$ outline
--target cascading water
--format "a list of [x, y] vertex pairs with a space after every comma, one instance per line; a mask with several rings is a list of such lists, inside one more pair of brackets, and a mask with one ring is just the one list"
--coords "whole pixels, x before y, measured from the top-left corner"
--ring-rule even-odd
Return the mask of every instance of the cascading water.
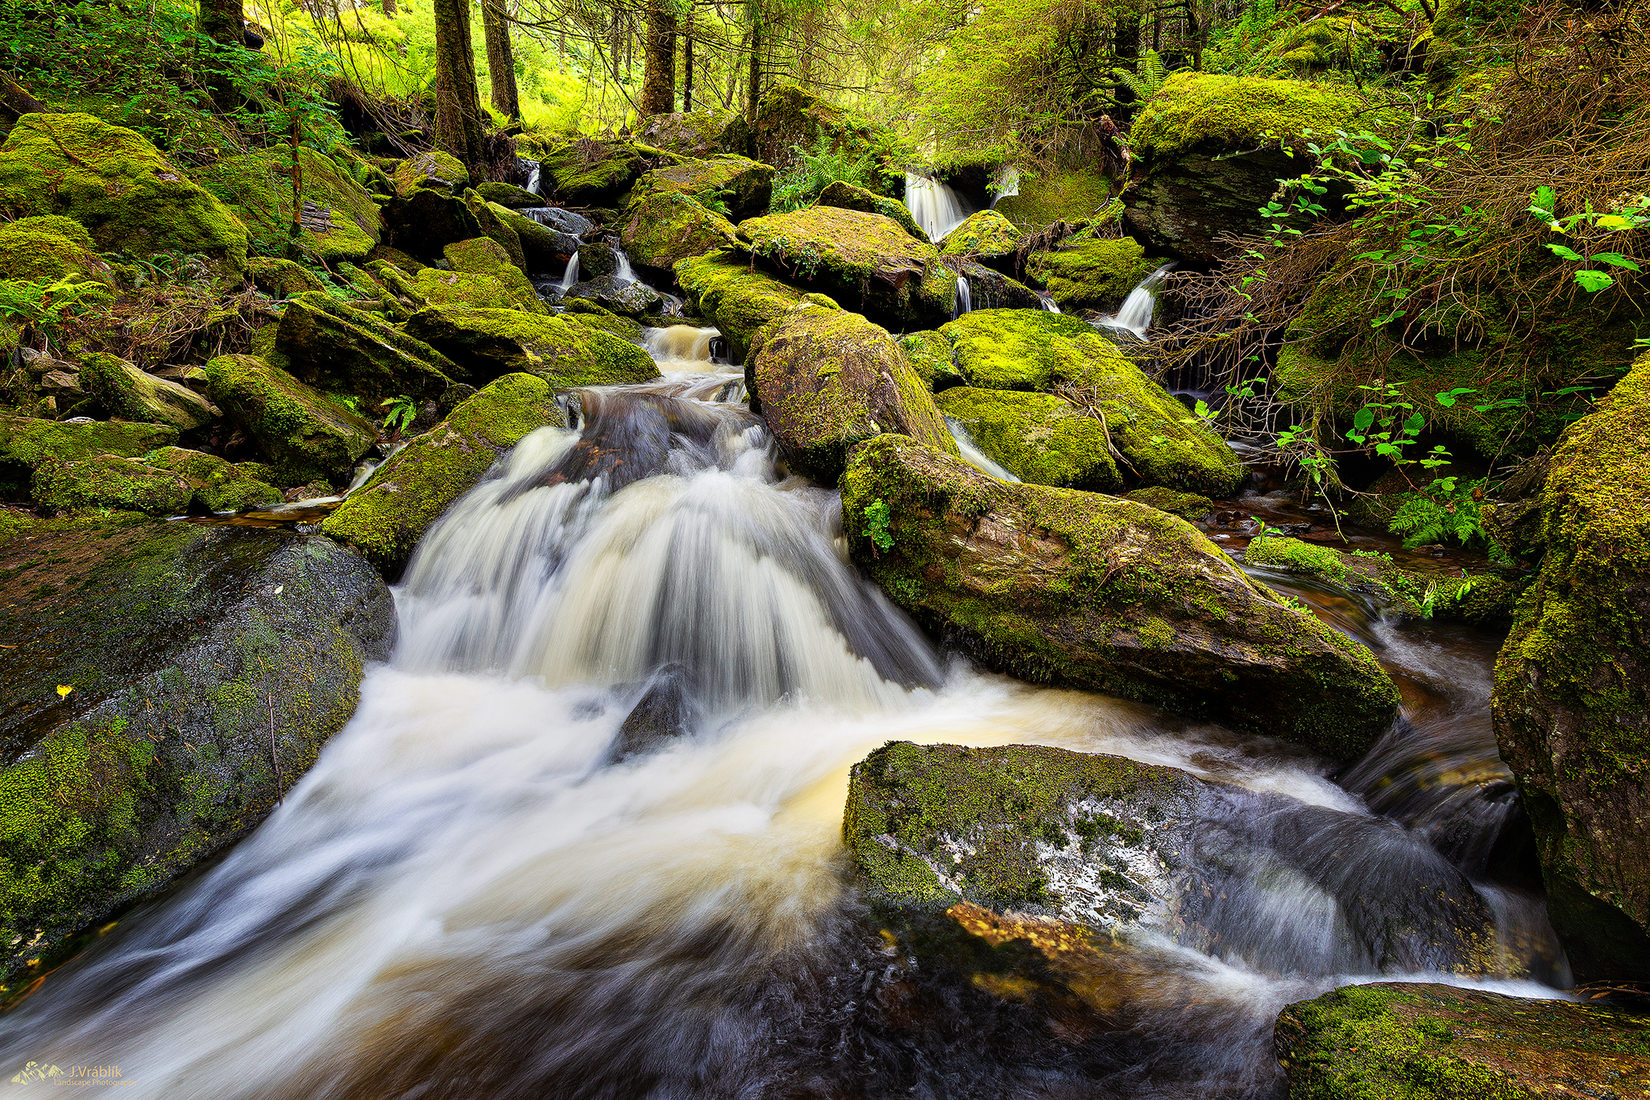
[[540, 187], [542, 170], [541, 162], [528, 158], [520, 158], [519, 163], [527, 175], [525, 190], [534, 194], [543, 195]]
[[1002, 199], [1019, 195], [1021, 178], [1019, 168], [1014, 165], [1004, 165], [999, 171], [992, 184], [992, 195], [991, 208], [995, 209], [997, 205]]
[[557, 286], [560, 291], [564, 294], [579, 282], [580, 270], [580, 259], [578, 254], [575, 250], [569, 257], [565, 271]]
[[615, 248], [613, 250], [616, 264], [613, 279], [620, 284], [629, 284], [639, 282], [629, 258], [621, 249]]
[[1045, 293], [1039, 293], [1039, 300], [1041, 308], [1045, 311], [1056, 313], [1062, 312], [1052, 296]]
[[956, 302], [953, 314], [953, 318], [972, 311], [972, 293], [970, 284], [966, 276], [958, 275], [956, 281]]
[[1175, 265], [1170, 263], [1161, 266], [1154, 271], [1128, 294], [1119, 310], [1113, 317], [1102, 319], [1098, 324], [1115, 331], [1125, 332], [1139, 339], [1143, 339], [1152, 322], [1156, 306], [1157, 292]]
[[908, 172], [906, 176], [905, 202], [914, 219], [932, 241], [938, 243], [971, 213], [966, 204], [954, 190], [939, 180], [923, 175]]
[[[922, 635], [842, 559], [837, 495], [783, 475], [766, 428], [721, 389], [736, 373], [708, 359], [712, 334], [683, 326], [647, 333], [648, 347], [677, 368], [648, 386], [576, 391], [567, 402], [571, 429], [543, 428], [527, 437], [425, 537], [397, 594], [402, 636], [391, 663], [368, 670], [357, 714], [262, 827], [185, 889], [123, 925], [0, 1022], [0, 1054], [18, 1062], [120, 1065], [126, 1096], [241, 1098], [400, 1096], [753, 1096], [1268, 1097], [1277, 1092], [1270, 1023], [1281, 1005], [1363, 977], [1436, 974], [1476, 949], [1486, 975], [1546, 974], [1539, 905], [1469, 882], [1432, 842], [1417, 801], [1384, 815], [1324, 777], [1316, 761], [1100, 696], [1028, 687], [944, 664]], [[913, 1039], [882, 947], [844, 879], [839, 836], [847, 767], [887, 739], [972, 745], [1041, 743], [1171, 765], [1217, 783], [1196, 807], [1197, 842], [1183, 878], [1158, 881], [1156, 906], [1112, 927], [1127, 983], [1116, 1030], [1094, 1036], [1092, 1061], [1045, 1061], [1019, 1037], [949, 1015]], [[1367, 637], [1414, 676], [1461, 677], [1376, 628]], [[1542, 996], [1540, 985], [1489, 981], [1489, 985]]]
[[947, 416], [945, 422], [963, 460], [991, 476], [1007, 482], [1020, 482], [1018, 478], [979, 448], [963, 424], [954, 418]]

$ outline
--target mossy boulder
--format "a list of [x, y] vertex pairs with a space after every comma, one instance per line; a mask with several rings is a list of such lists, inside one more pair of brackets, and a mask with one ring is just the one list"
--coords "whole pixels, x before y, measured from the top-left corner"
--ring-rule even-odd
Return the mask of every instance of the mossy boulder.
[[1214, 501], [1200, 494], [1180, 492], [1161, 486], [1150, 486], [1128, 491], [1126, 498], [1195, 523], [1206, 520], [1215, 507]]
[[953, 387], [935, 397], [941, 413], [961, 423], [981, 450], [1024, 482], [1108, 492], [1119, 489], [1123, 481], [1110, 450], [1107, 431], [1100, 418], [1062, 398], [1049, 394]]
[[800, 160], [799, 150], [809, 152], [823, 148], [843, 154], [849, 161], [868, 156], [876, 164], [884, 192], [898, 185], [909, 149], [893, 131], [870, 123], [792, 84], [776, 83], [759, 98], [756, 112], [742, 138], [743, 148], [737, 150], [782, 170], [794, 167]]
[[1027, 259], [1027, 274], [1045, 286], [1058, 305], [1065, 310], [1090, 310], [1115, 312], [1129, 293], [1153, 269], [1154, 263], [1145, 257], [1144, 248], [1131, 237], [1068, 241], [1056, 250], [1034, 253]]
[[90, 354], [82, 357], [79, 376], [82, 386], [113, 416], [128, 420], [164, 424], [183, 432], [200, 429], [222, 415], [208, 400], [181, 384], [146, 373], [129, 362], [108, 354]]
[[908, 362], [927, 386], [937, 393], [952, 386], [965, 385], [966, 381], [955, 361], [951, 342], [938, 331], [926, 330], [903, 335], [897, 341]]
[[273, 344], [283, 367], [307, 382], [329, 392], [346, 393], [374, 401], [404, 395], [419, 399], [440, 396], [457, 376], [463, 378], [463, 369], [432, 347], [369, 312], [355, 308], [323, 293], [302, 293], [293, 298], [283, 311]]
[[695, 200], [707, 208], [721, 211], [727, 219], [735, 222], [766, 212], [770, 204], [774, 171], [770, 165], [737, 155], [724, 155], [703, 159], [690, 159], [677, 164], [651, 170], [639, 178], [632, 191], [632, 204], [648, 195], [679, 194]]
[[455, 192], [462, 191], [469, 183], [469, 173], [456, 157], [442, 151], [430, 151], [405, 158], [394, 165], [390, 175], [398, 195], [405, 197], [422, 188]]
[[1106, 211], [1117, 189], [1117, 185], [1101, 173], [1086, 169], [1052, 169], [1042, 173], [1021, 175], [1017, 194], [1004, 197], [997, 202], [993, 209], [1023, 231], [1034, 232], [1060, 221], [1075, 223], [1096, 218]]
[[546, 316], [512, 310], [431, 307], [414, 315], [408, 323], [409, 332], [438, 348], [464, 366], [471, 376], [479, 380], [511, 373], [539, 375], [558, 389], [585, 386], [638, 383], [659, 378], [657, 367], [644, 349], [611, 333], [577, 313]]
[[411, 284], [419, 296], [431, 305], [451, 305], [514, 310], [547, 314], [549, 310], [525, 274], [511, 259], [504, 247], [491, 238], [483, 237], [447, 245], [443, 254], [451, 269], [423, 268], [412, 277]]
[[475, 208], [464, 197], [431, 187], [419, 187], [407, 196], [398, 198], [383, 208], [386, 241], [423, 262], [432, 262], [440, 258], [445, 245], [486, 235]]
[[[481, 235], [491, 239], [503, 249], [509, 262], [523, 274], [527, 273], [527, 264], [524, 247], [518, 234], [513, 227], [515, 220], [504, 217], [489, 203], [472, 190], [464, 194], [465, 203], [481, 228]], [[443, 246], [443, 255], [447, 249], [450, 245]]]
[[1182, 72], [1169, 78], [1163, 89], [1144, 104], [1129, 136], [1140, 166], [1126, 196], [1129, 231], [1157, 252], [1206, 266], [1223, 258], [1226, 248], [1217, 237], [1256, 233], [1264, 226], [1258, 212], [1276, 190], [1277, 180], [1300, 175], [1304, 168], [1285, 148], [1303, 153], [1307, 135], [1325, 136], [1344, 128], [1378, 129], [1394, 118], [1382, 105], [1350, 85]]
[[0, 279], [51, 282], [65, 279], [75, 282], [90, 281], [113, 287], [114, 279], [108, 264], [97, 254], [95, 242], [85, 228], [72, 219], [57, 215], [22, 217], [0, 225]]
[[819, 206], [748, 220], [737, 227], [747, 252], [771, 269], [818, 290], [895, 330], [931, 327], [951, 317], [955, 307], [956, 277], [941, 263], [937, 249], [911, 236], [896, 221], [879, 214]]
[[0, 631], [12, 642], [0, 656], [0, 941], [6, 944], [2, 996], [43, 974], [132, 905], [156, 895], [254, 827], [303, 776], [326, 741], [353, 713], [364, 663], [387, 657], [395, 632], [394, 607], [381, 579], [365, 562], [330, 541], [269, 530], [145, 522], [113, 517], [36, 523], [0, 543], [0, 575], [7, 576], [7, 595], [0, 598]]
[[925, 243], [932, 243], [926, 233], [916, 221], [907, 206], [901, 200], [878, 194], [860, 186], [837, 180], [826, 185], [821, 191], [816, 201], [818, 205], [878, 214], [893, 219], [913, 237]]
[[747, 362], [752, 353], [759, 348], [765, 331], [804, 300], [827, 306], [836, 305], [829, 297], [803, 291], [752, 267], [749, 261], [733, 253], [722, 252], [685, 260], [675, 265], [676, 278], [694, 309], [719, 329], [729, 342], [731, 355], [735, 362]]
[[248, 245], [247, 230], [224, 204], [177, 169], [142, 135], [84, 113], [22, 115], [0, 149], [0, 213], [12, 218], [62, 214], [86, 228], [101, 251], [144, 257], [162, 252], [203, 255], [236, 276], [244, 270]]
[[276, 257], [250, 256], [247, 265], [248, 274], [257, 289], [275, 299], [286, 299], [308, 291], [324, 292], [327, 286], [315, 272], [291, 260]]
[[514, 232], [521, 245], [527, 273], [546, 273], [562, 268], [569, 257], [578, 251], [580, 242], [576, 235], [540, 222], [497, 204], [489, 204], [494, 215]]
[[487, 181], [476, 185], [475, 190], [488, 203], [514, 210], [538, 207], [544, 205], [543, 197], [525, 189], [508, 183]]
[[1283, 536], [1262, 536], [1251, 540], [1243, 555], [1247, 563], [1298, 575], [1313, 576], [1357, 593], [1374, 596], [1402, 616], [1463, 620], [1488, 627], [1505, 626], [1510, 622], [1521, 587], [1517, 582], [1486, 572], [1468, 574], [1457, 568], [1425, 569], [1400, 565], [1388, 554], [1369, 551], [1344, 551]]
[[104, 454], [65, 462], [48, 460], [35, 468], [32, 480], [32, 497], [39, 507], [56, 512], [111, 509], [165, 516], [182, 514], [187, 508], [192, 494], [186, 480], [174, 472], [153, 466], [143, 459]]
[[650, 116], [643, 124], [638, 136], [648, 144], [685, 157], [705, 158], [729, 150], [728, 137], [730, 128], [743, 128], [743, 119], [735, 113], [725, 109], [711, 108]]
[[981, 210], [970, 215], [947, 235], [941, 245], [941, 255], [964, 257], [989, 265], [1011, 267], [1023, 232], [1003, 215], [995, 210]]
[[734, 226], [724, 217], [708, 210], [693, 198], [678, 191], [663, 190], [646, 193], [626, 207], [620, 233], [620, 240], [626, 252], [634, 262], [656, 270], [669, 271], [680, 261], [720, 250], [736, 243]]
[[[1238, 566], [1188, 523], [1132, 501], [1072, 490], [1000, 482], [951, 457], [900, 436], [883, 435], [858, 446], [842, 479], [842, 507], [852, 555], [899, 605], [959, 642], [985, 665], [1028, 679], [1112, 693], [1293, 740], [1340, 760], [1357, 759], [1385, 731], [1397, 712], [1397, 689], [1367, 650], [1249, 580]], [[867, 534], [873, 504], [886, 523], [876, 543]]]
[[258, 463], [234, 464], [218, 456], [177, 447], [166, 447], [147, 455], [144, 461], [152, 467], [181, 475], [190, 491], [189, 506], [195, 510], [218, 513], [239, 511], [280, 502], [283, 496], [281, 490], [264, 479], [269, 473], [268, 468]]
[[157, 424], [85, 421], [72, 423], [20, 417], [0, 416], [0, 468], [30, 469], [47, 459], [71, 461], [103, 454], [136, 457], [175, 442], [179, 433], [173, 427]]
[[1518, 605], [1515, 624], [1497, 660], [1492, 710], [1501, 754], [1513, 771], [1536, 836], [1552, 918], [1578, 978], [1650, 979], [1650, 625], [1650, 362], [1647, 355], [1590, 414], [1571, 426], [1554, 452], [1540, 496], [1543, 555], [1535, 582]]
[[1278, 1059], [1287, 1076], [1290, 1100], [1489, 1100], [1551, 1100], [1562, 1097], [1632, 1097], [1650, 1080], [1650, 1018], [1604, 1007], [1559, 1000], [1529, 1000], [1487, 991], [1432, 984], [1381, 983], [1346, 987], [1320, 997], [1286, 1006], [1275, 1023], [1274, 1038]]
[[610, 203], [621, 195], [634, 183], [645, 167], [642, 153], [632, 143], [581, 138], [549, 150], [540, 160], [542, 186], [545, 194], [566, 203], [583, 206]]
[[[947, 256], [941, 260], [948, 268], [967, 281], [969, 291], [967, 302], [959, 300], [959, 308], [966, 303], [972, 309], [1021, 309], [1042, 310], [1046, 309], [1043, 299], [1036, 291], [996, 269], [963, 257]], [[961, 287], [958, 292], [961, 299]]]
[[423, 535], [458, 497], [479, 482], [498, 458], [530, 432], [549, 425], [565, 427], [565, 419], [554, 398], [554, 388], [542, 378], [527, 374], [511, 374], [498, 378], [460, 404], [435, 427], [409, 441], [323, 521], [322, 532], [352, 546], [389, 577], [399, 576]]
[[211, 398], [252, 437], [277, 471], [282, 484], [299, 485], [319, 479], [337, 483], [345, 479], [357, 461], [375, 444], [378, 435], [372, 424], [333, 399], [313, 389], [285, 371], [251, 355], [225, 355], [211, 360], [206, 366], [206, 385]]
[[781, 320], [752, 362], [749, 374], [753, 405], [766, 420], [784, 456], [796, 469], [829, 485], [841, 474], [849, 451], [860, 442], [882, 432], [899, 432], [952, 455], [956, 447], [925, 386], [886, 331], [856, 313], [804, 303]]
[[[325, 263], [363, 259], [382, 238], [382, 220], [379, 208], [367, 190], [339, 168], [337, 163], [314, 149], [300, 145], [298, 152], [300, 200], [298, 247]], [[192, 173], [195, 180], [227, 204], [251, 234], [253, 247], [262, 252], [279, 253], [287, 247], [293, 221], [291, 150], [284, 146], [226, 158]]]
[[1246, 477], [1242, 463], [1225, 442], [1133, 363], [1115, 344], [1078, 318], [1034, 310], [974, 310], [938, 330], [950, 342], [955, 369], [975, 388], [1056, 392], [1090, 415], [1102, 419], [1115, 453], [1122, 456], [1125, 479], [1219, 497], [1234, 493]]

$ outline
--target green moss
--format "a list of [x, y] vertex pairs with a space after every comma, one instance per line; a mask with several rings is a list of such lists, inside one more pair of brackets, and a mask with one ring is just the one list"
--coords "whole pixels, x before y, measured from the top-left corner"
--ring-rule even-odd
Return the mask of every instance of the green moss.
[[[1382, 40], [1374, 28], [1353, 16], [1325, 16], [1311, 19], [1286, 29], [1266, 52], [1301, 77], [1335, 70], [1359, 75], [1372, 73], [1380, 69]], [[1385, 44], [1398, 45], [1388, 39]]]
[[952, 316], [956, 291], [955, 276], [940, 261], [937, 249], [912, 237], [896, 222], [882, 215], [817, 205], [797, 211], [748, 220], [739, 225], [738, 232], [753, 256], [785, 277], [813, 286], [841, 302], [856, 306], [872, 319], [895, 329], [928, 327]]
[[[329, 158], [310, 147], [298, 147], [299, 198], [302, 205], [298, 243], [302, 251], [326, 263], [363, 259], [379, 241], [383, 223], [377, 206], [366, 190]], [[254, 249], [267, 253], [281, 253], [287, 248], [293, 222], [292, 153], [287, 146], [227, 158], [192, 172], [193, 179], [226, 203], [251, 234]]]
[[765, 273], [754, 270], [748, 262], [734, 254], [722, 252], [685, 260], [675, 266], [676, 278], [695, 310], [717, 327], [728, 340], [733, 359], [744, 363], [760, 345], [763, 331], [790, 312], [799, 303], [805, 300], [834, 307], [835, 302], [821, 295], [810, 295]]
[[687, 159], [678, 164], [652, 170], [642, 175], [633, 188], [627, 204], [632, 206], [649, 195], [676, 194], [693, 199], [709, 207], [723, 209], [729, 219], [735, 221], [767, 211], [770, 200], [774, 171], [771, 166], [742, 156], [724, 155], [705, 159]]
[[947, 235], [941, 245], [941, 254], [949, 256], [964, 256], [988, 260], [1005, 258], [1014, 254], [1023, 235], [1020, 229], [998, 210], [982, 210], [970, 215]]
[[550, 312], [520, 267], [513, 263], [505, 248], [490, 238], [484, 237], [447, 245], [443, 252], [452, 270], [427, 267], [417, 272], [410, 281], [411, 291], [429, 305], [447, 305], [494, 309], [507, 309], [546, 314]]
[[206, 367], [207, 388], [215, 401], [241, 424], [269, 458], [284, 484], [299, 485], [314, 480], [341, 480], [376, 441], [377, 433], [371, 424], [332, 399], [308, 387], [288, 373], [252, 355], [228, 355], [211, 360]]
[[1068, 241], [1056, 251], [1033, 253], [1027, 263], [1027, 274], [1042, 283], [1063, 310], [1087, 309], [1114, 312], [1128, 294], [1152, 269], [1153, 263], [1145, 258], [1143, 247], [1131, 237], [1113, 239]]
[[1650, 1022], [1623, 1013], [1561, 1001], [1527, 1001], [1487, 992], [1432, 985], [1383, 984], [1350, 987], [1284, 1008], [1275, 1029], [1279, 1055], [1289, 1078], [1291, 1100], [1532, 1100], [1563, 1095], [1629, 1095], [1650, 1061]]
[[124, 457], [137, 457], [175, 442], [178, 434], [175, 429], [161, 425], [106, 422], [65, 423], [17, 417], [0, 417], [0, 465], [9, 464], [33, 467], [50, 458], [67, 463], [107, 453]]
[[462, 376], [462, 369], [437, 350], [370, 313], [316, 292], [296, 295], [284, 308], [274, 342], [279, 365], [325, 391], [354, 395], [374, 401], [404, 395], [420, 398], [438, 397], [450, 386], [454, 375]]
[[84, 114], [34, 114], [19, 119], [0, 149], [0, 212], [9, 217], [65, 215], [87, 228], [100, 250], [142, 257], [158, 253], [201, 254], [238, 274], [244, 269], [248, 241], [244, 227], [218, 199], [183, 176], [155, 147], [137, 133]]
[[549, 383], [529, 374], [511, 374], [499, 378], [459, 404], [441, 424], [410, 441], [322, 523], [323, 533], [353, 546], [386, 574], [397, 575], [424, 534], [457, 498], [476, 484], [501, 454], [532, 431], [547, 425], [566, 426]]
[[457, 192], [469, 184], [469, 174], [458, 159], [442, 151], [431, 151], [414, 155], [396, 163], [391, 174], [397, 194], [406, 197], [419, 187], [430, 187]]
[[284, 258], [259, 256], [249, 258], [247, 267], [249, 276], [259, 290], [273, 298], [285, 299], [307, 291], [324, 292], [327, 286], [314, 272], [293, 261]]
[[1024, 482], [1105, 492], [1119, 488], [1123, 482], [1109, 449], [1107, 432], [1100, 419], [1053, 395], [957, 387], [940, 393], [937, 402], [942, 413], [961, 422], [979, 447]]
[[1303, 134], [1329, 135], [1341, 127], [1375, 128], [1390, 117], [1359, 90], [1346, 85], [1187, 72], [1173, 74], [1158, 93], [1146, 103], [1131, 129], [1130, 141], [1137, 154], [1155, 163], [1193, 149], [1249, 149], [1270, 142], [1296, 143]]
[[950, 342], [937, 331], [926, 330], [901, 336], [897, 342], [911, 367], [931, 390], [938, 391], [950, 386], [963, 384], [965, 380], [954, 361]]
[[10, 279], [51, 282], [66, 278], [78, 281], [89, 280], [113, 287], [113, 281], [109, 267], [96, 253], [96, 247], [90, 235], [78, 222], [57, 215], [20, 218], [0, 225], [0, 279]]
[[1125, 495], [1130, 499], [1195, 523], [1206, 518], [1214, 509], [1214, 502], [1207, 497], [1199, 494], [1179, 492], [1162, 486], [1151, 486], [1131, 491]]
[[70, 462], [46, 461], [34, 470], [33, 497], [42, 508], [67, 511], [108, 508], [159, 515], [176, 515], [186, 510], [191, 493], [183, 480], [169, 471], [156, 468], [141, 460], [109, 455], [101, 455]]
[[1035, 231], [1059, 221], [1074, 223], [1106, 216], [1112, 202], [1114, 184], [1102, 174], [1082, 169], [1051, 170], [1039, 175], [1026, 174], [1022, 177], [1018, 195], [1004, 197], [993, 208], [1022, 230]]
[[217, 418], [218, 412], [209, 402], [181, 384], [148, 374], [130, 363], [111, 355], [96, 353], [81, 357], [80, 381], [90, 395], [96, 398], [109, 414], [134, 421], [164, 424], [183, 432], [202, 428]]
[[514, 310], [451, 307], [422, 310], [408, 322], [408, 330], [462, 364], [478, 378], [491, 378], [508, 373], [522, 372], [539, 375], [557, 388], [634, 383], [659, 378], [657, 367], [643, 349], [605, 330], [598, 320], [575, 313], [546, 316]]
[[642, 170], [642, 156], [634, 145], [624, 142], [608, 142], [583, 138], [548, 150], [541, 159], [541, 171], [545, 192], [567, 203], [589, 205], [612, 201], [630, 187]]
[[708, 210], [693, 198], [678, 191], [664, 190], [645, 194], [627, 207], [620, 233], [623, 246], [633, 261], [656, 269], [670, 270], [681, 260], [717, 251], [735, 243], [734, 225], [725, 218]]
[[256, 463], [234, 464], [217, 456], [175, 447], [165, 447], [146, 457], [149, 466], [179, 474], [187, 481], [191, 492], [190, 504], [208, 512], [231, 512], [279, 502], [282, 498], [282, 492], [267, 480], [274, 472]]
[[817, 200], [818, 205], [878, 214], [892, 219], [914, 238], [925, 243], [931, 243], [926, 233], [917, 223], [906, 205], [900, 200], [877, 194], [863, 187], [838, 180], [828, 184], [821, 190]]

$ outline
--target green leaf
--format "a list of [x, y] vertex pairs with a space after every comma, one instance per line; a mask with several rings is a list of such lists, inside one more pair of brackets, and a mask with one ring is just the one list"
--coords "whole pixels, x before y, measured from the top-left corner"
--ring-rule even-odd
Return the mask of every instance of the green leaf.
[[1597, 253], [1590, 256], [1591, 260], [1605, 263], [1612, 266], [1638, 272], [1642, 270], [1639, 266], [1619, 253], [1608, 252], [1610, 253]]
[[1559, 244], [1549, 243], [1544, 246], [1563, 259], [1574, 262], [1584, 262], [1585, 257], [1574, 250]]
[[1543, 185], [1536, 188], [1532, 194], [1529, 211], [1543, 215], [1550, 219], [1553, 215], [1556, 207], [1556, 192], [1549, 186]]
[[1575, 280], [1583, 289], [1589, 292], [1597, 292], [1614, 285], [1615, 279], [1605, 272], [1594, 270], [1582, 270], [1574, 273]]
[[1375, 411], [1367, 406], [1359, 409], [1355, 414], [1353, 425], [1355, 431], [1362, 433], [1366, 432], [1373, 424], [1375, 417]]

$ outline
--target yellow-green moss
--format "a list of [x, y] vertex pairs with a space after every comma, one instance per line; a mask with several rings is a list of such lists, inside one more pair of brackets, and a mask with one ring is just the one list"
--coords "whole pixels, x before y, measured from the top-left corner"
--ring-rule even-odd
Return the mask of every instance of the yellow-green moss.
[[1053, 395], [958, 387], [943, 391], [936, 399], [941, 412], [961, 422], [979, 447], [1024, 482], [1108, 492], [1121, 487], [1122, 480], [1108, 446], [1106, 429], [1098, 418]]
[[691, 198], [711, 208], [719, 208], [735, 221], [767, 211], [770, 200], [774, 170], [769, 165], [737, 155], [723, 155], [705, 159], [687, 159], [678, 164], [655, 169], [641, 175], [630, 194], [630, 205], [647, 196], [674, 193]]
[[176, 447], [165, 447], [147, 456], [145, 460], [152, 467], [173, 472], [185, 478], [191, 493], [190, 504], [207, 512], [231, 512], [279, 502], [282, 498], [282, 491], [265, 479], [274, 474], [259, 463], [234, 464], [217, 456]]
[[469, 182], [468, 172], [456, 158], [442, 151], [430, 151], [409, 157], [395, 163], [391, 174], [397, 193], [403, 197], [408, 196], [418, 187], [434, 187], [455, 192], [463, 189]]
[[541, 171], [545, 192], [567, 203], [588, 205], [611, 201], [623, 193], [636, 179], [642, 169], [642, 157], [634, 145], [624, 142], [607, 142], [584, 138], [550, 149], [541, 159]]
[[1105, 216], [1111, 204], [1114, 184], [1102, 174], [1084, 169], [1056, 169], [1040, 174], [1024, 174], [1020, 182], [1019, 194], [1002, 198], [993, 208], [1022, 230], [1035, 231], [1059, 221], [1076, 222]]
[[408, 331], [462, 364], [477, 378], [494, 378], [503, 374], [521, 372], [539, 375], [558, 388], [644, 382], [660, 377], [656, 366], [645, 350], [605, 330], [598, 321], [572, 312], [549, 317], [517, 310], [460, 307], [433, 307], [416, 313], [408, 323]]
[[932, 243], [924, 230], [918, 225], [905, 203], [897, 199], [877, 194], [863, 187], [838, 180], [826, 185], [821, 191], [816, 201], [818, 205], [879, 214], [894, 220], [914, 238], [925, 243]]
[[689, 195], [673, 190], [658, 190], [642, 195], [627, 207], [620, 233], [622, 245], [632, 260], [645, 266], [669, 271], [681, 260], [720, 250], [736, 243], [734, 226], [725, 217], [711, 212]]
[[[329, 158], [309, 147], [298, 147], [299, 198], [302, 205], [298, 243], [304, 252], [326, 262], [363, 259], [380, 240], [383, 223], [377, 206], [368, 192]], [[226, 203], [249, 231], [255, 251], [277, 254], [287, 249], [293, 220], [292, 153], [287, 146], [227, 158], [192, 172], [193, 179]]]
[[71, 462], [46, 461], [35, 469], [33, 479], [33, 498], [40, 507], [55, 510], [115, 509], [159, 515], [180, 515], [187, 507], [191, 493], [184, 480], [172, 472], [154, 467], [141, 460], [109, 455], [99, 455]]
[[296, 294], [283, 311], [273, 342], [282, 366], [328, 392], [348, 394], [374, 401], [405, 395], [420, 399], [439, 396], [450, 386], [453, 376], [462, 373], [459, 366], [428, 344], [387, 323], [383, 318], [318, 292]]
[[1027, 274], [1041, 282], [1060, 306], [1068, 310], [1087, 309], [1114, 312], [1133, 288], [1150, 272], [1153, 264], [1145, 258], [1143, 247], [1131, 237], [1111, 239], [1067, 241], [1057, 251], [1032, 253], [1027, 262]]
[[1012, 255], [1016, 250], [1023, 235], [1020, 229], [998, 210], [982, 210], [970, 215], [947, 235], [941, 245], [941, 254], [949, 256], [964, 256], [983, 259], [999, 259]]
[[96, 253], [96, 247], [90, 235], [78, 222], [63, 216], [47, 215], [21, 218], [0, 225], [0, 279], [52, 282], [66, 278], [78, 281], [89, 280], [113, 287], [114, 280], [108, 266]]
[[1296, 143], [1306, 133], [1327, 136], [1340, 127], [1375, 128], [1389, 118], [1370, 97], [1347, 85], [1186, 72], [1174, 74], [1144, 106], [1130, 131], [1130, 141], [1138, 155], [1160, 161], [1196, 147], [1250, 149], [1268, 142]]
[[354, 464], [376, 442], [377, 432], [370, 423], [329, 397], [306, 386], [292, 375], [252, 355], [228, 355], [212, 359], [206, 366], [206, 383], [213, 400], [254, 438], [276, 468], [284, 484], [299, 485], [317, 479], [332, 481], [345, 479]]
[[675, 266], [676, 277], [693, 307], [716, 326], [728, 340], [734, 361], [745, 362], [760, 345], [761, 332], [805, 300], [828, 306], [836, 306], [834, 301], [822, 295], [809, 294], [760, 271], [753, 270], [749, 262], [733, 253], [721, 252], [682, 261]]

